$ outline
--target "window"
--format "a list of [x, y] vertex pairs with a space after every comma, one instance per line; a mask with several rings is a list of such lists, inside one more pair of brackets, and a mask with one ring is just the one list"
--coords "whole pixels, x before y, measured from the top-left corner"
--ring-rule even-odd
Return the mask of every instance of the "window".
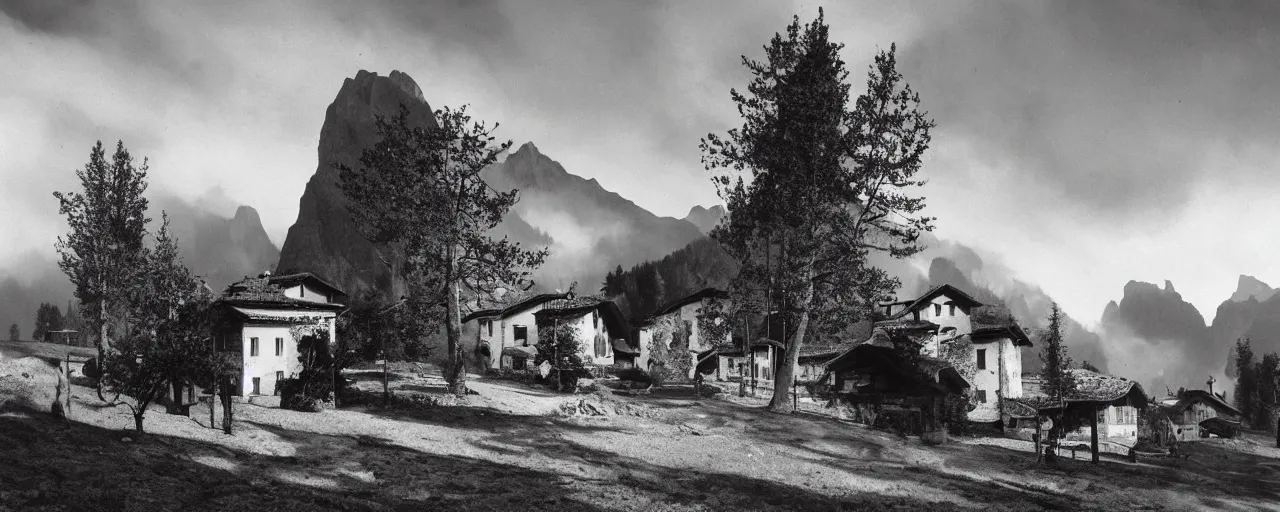
[[486, 320], [485, 322], [487, 325], [487, 335], [490, 337], [494, 336], [493, 335], [493, 321], [491, 320]]
[[940, 304], [934, 304], [934, 317], [941, 316], [941, 311], [942, 305]]
[[595, 310], [592, 311], [593, 324], [593, 328], [599, 329], [599, 319], [598, 312]]
[[985, 370], [987, 368], [986, 359], [986, 349], [977, 349], [976, 351], [977, 369], [981, 370]]
[[259, 351], [258, 338], [256, 337], [250, 337], [250, 356], [258, 356]]
[[987, 395], [986, 390], [977, 390], [976, 393], [977, 398], [980, 403], [987, 403]]
[[283, 354], [284, 342], [284, 338], [277, 337], [275, 340], [275, 356], [282, 356]]
[[595, 357], [600, 358], [607, 357], [609, 344], [607, 338], [602, 334], [595, 337]]
[[260, 394], [260, 383], [261, 379], [258, 377], [252, 377], [252, 394], [256, 395]]
[[885, 306], [884, 313], [887, 316], [892, 316], [892, 305]]
[[913, 320], [918, 321], [920, 320], [920, 312], [919, 310], [915, 310], [914, 312], [913, 310]]
[[276, 378], [273, 395], [279, 395], [281, 390], [281, 383], [284, 379], [284, 371], [276, 371]]
[[517, 343], [522, 346], [528, 346], [527, 333], [527, 326], [517, 325], [513, 327], [514, 338]]
[[771, 368], [767, 367], [765, 367], [761, 370], [763, 370], [763, 379], [766, 380], [770, 380], [771, 378]]
[[526, 357], [513, 357], [512, 362], [512, 368], [515, 369], [522, 370], [526, 368]]
[[305, 286], [299, 286], [299, 291], [300, 297], [305, 297]]
[[950, 304], [948, 305], [949, 309], [949, 316], [955, 316], [956, 309], [956, 305], [954, 304]]

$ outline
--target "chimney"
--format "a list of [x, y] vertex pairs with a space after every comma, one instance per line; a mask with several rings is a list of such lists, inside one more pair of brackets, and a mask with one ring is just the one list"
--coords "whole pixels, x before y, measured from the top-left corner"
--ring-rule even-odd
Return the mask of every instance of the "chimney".
[[1213, 385], [1216, 380], [1213, 376], [1210, 376], [1209, 380], [1207, 381], [1208, 389], [1211, 395], [1213, 394]]

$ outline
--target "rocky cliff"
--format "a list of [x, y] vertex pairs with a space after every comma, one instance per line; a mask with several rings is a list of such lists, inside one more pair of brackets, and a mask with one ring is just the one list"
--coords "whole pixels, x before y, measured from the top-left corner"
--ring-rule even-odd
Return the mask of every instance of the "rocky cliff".
[[393, 71], [387, 77], [362, 70], [353, 78], [346, 79], [334, 100], [327, 109], [318, 144], [318, 165], [302, 196], [297, 220], [290, 228], [281, 252], [277, 271], [283, 273], [305, 271], [314, 273], [342, 288], [352, 300], [368, 290], [376, 290], [383, 299], [394, 300], [404, 292], [404, 284], [398, 273], [402, 256], [390, 247], [376, 247], [358, 232], [347, 210], [345, 197], [339, 188], [337, 164], [341, 162], [358, 169], [361, 152], [376, 142], [375, 114], [395, 115], [402, 104], [409, 108], [411, 123], [432, 128], [436, 123], [431, 109], [415, 81], [403, 72]]
[[[220, 211], [212, 211], [209, 206], [189, 202], [173, 196], [159, 196], [152, 202], [152, 210], [163, 210], [169, 215], [171, 232], [177, 237], [181, 257], [192, 272], [204, 278], [214, 290], [220, 292], [229, 284], [247, 275], [254, 275], [274, 268], [279, 257], [279, 250], [267, 235], [256, 210], [248, 206], [239, 206], [231, 217]], [[159, 219], [158, 213], [152, 213], [155, 218]]]

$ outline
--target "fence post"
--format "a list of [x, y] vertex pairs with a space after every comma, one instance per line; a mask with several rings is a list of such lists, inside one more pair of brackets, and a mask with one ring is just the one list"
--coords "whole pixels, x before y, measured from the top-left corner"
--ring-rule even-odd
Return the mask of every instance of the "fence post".
[[65, 361], [66, 361], [65, 374], [67, 385], [67, 393], [65, 407], [65, 413], [69, 419], [71, 411], [71, 394], [72, 390], [70, 378], [71, 378], [70, 359], [70, 354], [68, 351]]

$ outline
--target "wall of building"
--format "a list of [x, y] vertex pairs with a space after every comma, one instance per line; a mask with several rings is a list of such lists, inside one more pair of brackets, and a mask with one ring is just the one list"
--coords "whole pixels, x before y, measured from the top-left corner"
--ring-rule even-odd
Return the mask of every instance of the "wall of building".
[[932, 322], [939, 325], [940, 329], [948, 327], [955, 327], [958, 334], [966, 334], [972, 332], [969, 308], [956, 305], [953, 312], [947, 303], [954, 300], [946, 295], [940, 295], [920, 309], [920, 319]]
[[[602, 366], [614, 364], [614, 355], [607, 328], [604, 321], [597, 316], [587, 313], [575, 319], [562, 321], [571, 321], [578, 334], [581, 345], [580, 357], [584, 363]], [[605, 356], [597, 357], [595, 351], [595, 342], [598, 333], [605, 337]]]
[[740, 372], [740, 365], [754, 364], [756, 379], [763, 381], [772, 379], [774, 372], [771, 363], [770, 351], [772, 346], [763, 347], [755, 347], [750, 359], [741, 355], [732, 356], [724, 355], [718, 356], [717, 371], [713, 378], [719, 381], [723, 381], [745, 377], [749, 379], [753, 376], [752, 366], [744, 366]]
[[283, 289], [285, 296], [296, 299], [312, 302], [323, 303], [330, 302], [330, 297], [327, 296], [325, 291], [315, 287], [303, 283], [303, 284], [296, 285]]
[[[277, 380], [276, 372], [282, 372], [285, 378], [296, 375], [302, 369], [298, 357], [297, 343], [290, 333], [290, 327], [286, 325], [258, 325], [250, 324], [244, 326], [242, 332], [242, 360], [243, 364], [242, 381], [242, 394], [246, 396], [253, 394], [252, 379], [260, 378], [259, 389], [261, 395], [275, 395]], [[251, 355], [252, 338], [258, 338], [258, 356]], [[275, 353], [275, 341], [278, 337], [283, 340], [281, 356]]]

